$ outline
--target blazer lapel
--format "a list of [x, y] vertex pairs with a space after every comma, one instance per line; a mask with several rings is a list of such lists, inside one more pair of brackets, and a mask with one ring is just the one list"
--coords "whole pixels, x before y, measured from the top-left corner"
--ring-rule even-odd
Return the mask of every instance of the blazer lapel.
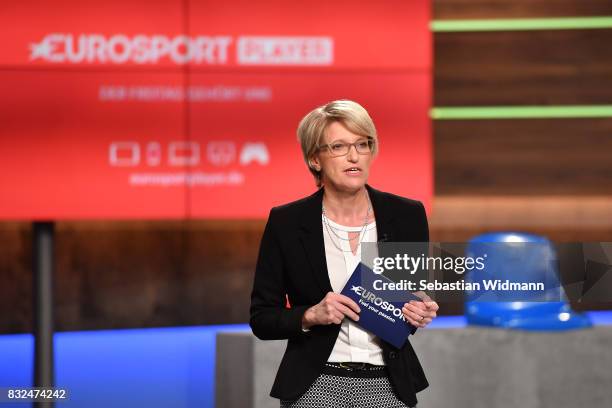
[[378, 242], [391, 242], [396, 238], [394, 232], [393, 223], [394, 213], [390, 207], [388, 201], [382, 192], [379, 191], [366, 184], [366, 188], [370, 198], [374, 212], [376, 223]]
[[323, 231], [321, 215], [322, 208], [323, 188], [322, 188], [306, 199], [305, 206], [301, 214], [300, 233], [300, 239], [304, 247], [313, 275], [324, 294], [333, 290], [329, 278], [326, 260], [323, 235]]

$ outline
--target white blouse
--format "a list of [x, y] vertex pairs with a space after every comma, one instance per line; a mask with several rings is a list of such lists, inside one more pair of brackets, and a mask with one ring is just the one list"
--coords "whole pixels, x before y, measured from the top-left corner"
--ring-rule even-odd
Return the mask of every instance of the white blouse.
[[[352, 253], [348, 239], [348, 232], [360, 232], [364, 226], [352, 227], [344, 226], [327, 219], [329, 225], [334, 231], [329, 231], [322, 216], [325, 252], [329, 277], [333, 291], [339, 294], [361, 259], [361, 245], [358, 246], [356, 256]], [[327, 362], [362, 362], [377, 365], [385, 365], [378, 337], [363, 329], [346, 316], [342, 321], [339, 334], [330, 356]], [[361, 242], [377, 242], [377, 232], [375, 222], [368, 224], [357, 240]], [[344, 238], [340, 240], [333, 232]]]

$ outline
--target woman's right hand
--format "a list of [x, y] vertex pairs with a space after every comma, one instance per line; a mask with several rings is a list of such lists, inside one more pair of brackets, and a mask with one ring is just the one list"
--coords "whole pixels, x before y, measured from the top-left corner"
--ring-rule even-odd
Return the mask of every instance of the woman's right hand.
[[306, 310], [302, 318], [302, 325], [303, 329], [308, 329], [312, 326], [317, 325], [342, 324], [341, 323], [345, 316], [350, 318], [355, 321], [359, 321], [359, 316], [360, 308], [356, 302], [344, 295], [333, 292], [328, 292], [322, 301]]

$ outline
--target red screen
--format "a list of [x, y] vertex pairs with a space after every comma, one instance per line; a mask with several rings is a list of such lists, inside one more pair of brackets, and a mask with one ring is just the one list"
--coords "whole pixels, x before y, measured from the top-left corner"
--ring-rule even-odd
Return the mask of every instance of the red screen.
[[3, 219], [176, 218], [227, 218], [266, 217], [270, 207], [305, 196], [317, 189], [302, 157], [295, 133], [299, 120], [310, 110], [333, 99], [350, 98], [364, 105], [374, 119], [380, 138], [380, 152], [371, 169], [370, 185], [429, 203], [432, 192], [431, 129], [428, 113], [431, 99], [431, 45], [428, 1], [333, 2], [312, 1], [296, 4], [279, 1], [259, 2], [234, 0], [221, 2], [130, 1], [82, 2], [25, 2], [0, 6], [0, 27], [5, 43], [0, 59], [0, 153], [0, 215]]

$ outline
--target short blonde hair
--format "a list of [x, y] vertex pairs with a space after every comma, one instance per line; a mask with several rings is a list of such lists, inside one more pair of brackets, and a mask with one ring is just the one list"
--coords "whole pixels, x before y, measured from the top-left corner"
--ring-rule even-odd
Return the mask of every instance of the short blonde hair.
[[356, 102], [349, 100], [336, 100], [316, 108], [306, 115], [300, 122], [297, 131], [297, 136], [300, 143], [304, 159], [310, 171], [313, 175], [317, 186], [321, 186], [321, 173], [311, 166], [310, 160], [318, 150], [322, 140], [329, 125], [334, 122], [339, 122], [350, 131], [358, 135], [366, 137], [374, 141], [372, 148], [372, 154], [376, 155], [378, 148], [378, 141], [376, 129], [372, 120], [365, 108]]

